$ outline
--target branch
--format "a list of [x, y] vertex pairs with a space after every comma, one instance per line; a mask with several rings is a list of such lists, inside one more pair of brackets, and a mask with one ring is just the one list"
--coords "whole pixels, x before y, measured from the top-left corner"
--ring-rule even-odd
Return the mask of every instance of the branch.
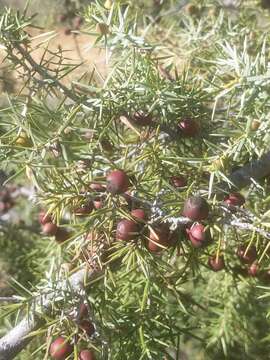
[[0, 340], [0, 360], [9, 360], [13, 359], [17, 356], [19, 352], [23, 350], [31, 340], [31, 337], [26, 337], [32, 332], [38, 329], [42, 324], [41, 319], [34, 316], [27, 319], [23, 319], [20, 323], [7, 334], [2, 338]]
[[[56, 289], [49, 293], [41, 295], [38, 298], [34, 308], [30, 309], [30, 317], [25, 318], [8, 333], [0, 339], [0, 360], [13, 360], [18, 354], [32, 339], [31, 333], [41, 327], [44, 322], [41, 315], [51, 312], [53, 300], [64, 291], [72, 291], [78, 294], [84, 289], [85, 280], [88, 280], [94, 276], [97, 272], [96, 270], [89, 271], [86, 269], [81, 269], [67, 279], [59, 283]], [[37, 310], [37, 303], [40, 310], [39, 314]]]
[[[98, 272], [93, 270], [89, 274], [87, 270], [79, 270], [67, 280], [60, 283], [57, 288], [53, 292], [45, 294], [39, 296], [38, 303], [41, 309], [41, 314], [39, 314], [33, 308], [29, 317], [24, 319], [14, 328], [0, 340], [0, 360], [12, 360], [32, 339], [31, 333], [41, 327], [43, 323], [42, 314], [49, 313], [51, 309], [53, 300], [58, 293], [70, 289], [77, 293], [83, 289], [83, 284], [85, 279], [93, 276]], [[232, 181], [237, 188], [241, 188], [251, 183], [253, 179], [258, 180], [270, 174], [270, 151], [257, 160], [252, 162], [232, 173], [229, 179]], [[244, 222], [238, 219], [227, 219], [225, 223], [231, 226], [247, 230], [256, 232], [270, 240], [270, 233], [250, 223]], [[150, 207], [154, 218], [162, 217], [166, 215], [161, 208], [162, 204], [157, 200], [152, 203], [130, 195], [130, 199], [134, 201], [141, 202], [145, 206]], [[183, 217], [168, 217], [163, 220], [176, 227], [189, 223], [190, 219]]]
[[[32, 340], [31, 333], [41, 327], [43, 323], [42, 316], [38, 314], [36, 310], [32, 309], [30, 317], [24, 319], [14, 328], [0, 340], [0, 360], [11, 360]], [[43, 314], [50, 312], [52, 305], [52, 300], [56, 297], [57, 293], [67, 290], [72, 289], [75, 293], [79, 293], [83, 288], [83, 284], [85, 279], [93, 276], [97, 272], [93, 270], [90, 274], [85, 270], [79, 270], [66, 281], [60, 282], [59, 286], [53, 292], [40, 296], [37, 303], [41, 305]], [[245, 184], [256, 176], [256, 180], [267, 175], [270, 170], [270, 164], [268, 164], [268, 169], [266, 165], [268, 157], [270, 161], [270, 152], [258, 160], [245, 166], [231, 175], [231, 179], [241, 179], [238, 182], [238, 186]], [[246, 230], [255, 231], [266, 238], [270, 239], [270, 233], [249, 223], [243, 222], [238, 219], [227, 219], [225, 223], [231, 226]], [[157, 217], [164, 216], [164, 212], [160, 207], [158, 200], [156, 200], [152, 205], [151, 203], [134, 196], [128, 195], [132, 200], [143, 203], [146, 206], [150, 207], [154, 218]], [[183, 217], [167, 217], [165, 221], [176, 227], [189, 223], [190, 219]], [[238, 177], [240, 173], [242, 177]]]
[[21, 300], [17, 298], [13, 297], [0, 297], [0, 302], [6, 302], [15, 303], [19, 303]]
[[[252, 224], [251, 222], [259, 219], [256, 216], [250, 212], [238, 207], [232, 206], [229, 208], [225, 206], [221, 205], [219, 209], [226, 213], [227, 216], [220, 221], [220, 223], [246, 230], [258, 233], [260, 235], [270, 240], [270, 232], [263, 229]], [[172, 216], [168, 216], [164, 210], [162, 210], [162, 203], [157, 200], [152, 203], [144, 200], [136, 196], [128, 195], [124, 195], [131, 200], [140, 203], [145, 206], [151, 209], [151, 222], [155, 222], [160, 220], [171, 225], [171, 230], [174, 230], [179, 227], [184, 226], [193, 222], [193, 221], [186, 217], [181, 216], [177, 217]], [[239, 213], [239, 218], [236, 218], [236, 213]]]
[[240, 220], [236, 219], [234, 220], [233, 220], [228, 224], [231, 226], [243, 229], [244, 230], [248, 230], [256, 232], [260, 235], [268, 239], [270, 239], [270, 232], [267, 231], [258, 227], [253, 225], [253, 224], [242, 222]]
[[53, 83], [53, 85], [58, 87], [62, 90], [65, 95], [76, 103], [81, 103], [80, 98], [64, 85], [56, 78], [48, 73], [44, 68], [37, 63], [35, 61], [31, 56], [30, 53], [25, 50], [24, 49], [20, 44], [16, 43], [14, 43], [14, 48], [22, 55], [24, 59], [26, 59], [31, 66], [33, 70], [37, 73], [43, 78], [51, 80]]

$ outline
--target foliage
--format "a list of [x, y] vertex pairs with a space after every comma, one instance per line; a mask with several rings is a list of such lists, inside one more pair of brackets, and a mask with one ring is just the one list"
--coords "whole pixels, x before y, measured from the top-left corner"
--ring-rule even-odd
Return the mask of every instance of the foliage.
[[[81, 65], [66, 65], [61, 49], [53, 55], [46, 50], [39, 64], [34, 60], [28, 28], [33, 20], [26, 12], [18, 13], [8, 9], [3, 10], [0, 22], [0, 42], [22, 86], [21, 93], [9, 96], [9, 105], [0, 111], [0, 147], [1, 167], [9, 176], [5, 184], [13, 183], [36, 187], [34, 201], [24, 200], [17, 207], [27, 225], [15, 227], [4, 223], [1, 238], [2, 255], [16, 281], [14, 285], [20, 296], [19, 302], [3, 305], [2, 334], [24, 315], [28, 314], [30, 304], [35, 305], [38, 293], [53, 290], [59, 282], [82, 267], [98, 268], [98, 276], [88, 283], [83, 298], [88, 303], [97, 333], [90, 339], [80, 333], [72, 312], [83, 299], [71, 290], [58, 293], [51, 313], [44, 315], [45, 323], [37, 332], [34, 341], [17, 359], [42, 358], [48, 355], [49, 343], [53, 337], [63, 333], [73, 340], [80, 338], [74, 357], [83, 346], [93, 347], [99, 359], [178, 359], [186, 353], [193, 358], [217, 359], [267, 359], [269, 351], [268, 327], [269, 283], [269, 179], [254, 180], [242, 192], [246, 200], [245, 206], [228, 209], [222, 201], [229, 191], [235, 191], [229, 179], [233, 171], [269, 151], [269, 48], [269, 14], [253, 1], [245, 1], [236, 9], [226, 9], [217, 1], [196, 2], [195, 12], [172, 1], [139, 4], [117, 1], [109, 8], [99, 1], [93, 2], [84, 8], [83, 33], [96, 36], [95, 46], [102, 48], [108, 66], [106, 78], [95, 70], [76, 79], [68, 86], [62, 80]], [[185, 200], [194, 193], [203, 196], [211, 206], [210, 217], [204, 222], [213, 240], [207, 248], [194, 248], [188, 239], [180, 216]], [[121, 218], [131, 219], [130, 209], [144, 207], [150, 220], [143, 224], [138, 240], [126, 242], [116, 240], [116, 225]], [[96, 182], [105, 186], [107, 172], [115, 169], [124, 169], [131, 179], [130, 194], [116, 195], [91, 190], [89, 183]], [[41, 207], [47, 210], [60, 228], [69, 229], [70, 237], [61, 244], [39, 234], [37, 214]], [[156, 254], [148, 251], [149, 232], [161, 223], [169, 223], [176, 238], [172, 246]], [[260, 276], [251, 277], [235, 252], [240, 244], [248, 248], [256, 245]], [[198, 136], [187, 138], [181, 135], [178, 125], [182, 118], [194, 118], [200, 129]], [[102, 201], [102, 206], [85, 217], [76, 216], [76, 208], [92, 200]], [[225, 256], [225, 270], [213, 272], [208, 265], [209, 256]], [[133, 119], [137, 110], [151, 115], [152, 124], [141, 127]], [[187, 186], [179, 190], [171, 185], [170, 177], [179, 174], [187, 177]], [[255, 130], [254, 119], [259, 126]]]

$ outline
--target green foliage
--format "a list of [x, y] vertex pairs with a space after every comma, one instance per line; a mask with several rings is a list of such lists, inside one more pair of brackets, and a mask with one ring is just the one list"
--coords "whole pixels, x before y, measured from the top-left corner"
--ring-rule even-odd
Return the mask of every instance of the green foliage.
[[[109, 10], [100, 2], [93, 2], [84, 10], [85, 22], [84, 32], [90, 36], [97, 35], [97, 24], [105, 23], [109, 31], [98, 35], [94, 44], [103, 48], [108, 66], [106, 79], [95, 71], [74, 80], [68, 88], [62, 81], [76, 66], [67, 66], [59, 53], [54, 54], [57, 59], [56, 69], [51, 67], [45, 55], [38, 64], [27, 47], [32, 39], [26, 30], [33, 18], [8, 10], [4, 10], [0, 23], [0, 39], [13, 68], [21, 74], [24, 90], [20, 95], [9, 98], [9, 106], [0, 110], [0, 156], [2, 169], [12, 174], [7, 182], [14, 181], [35, 186], [37, 203], [51, 213], [57, 224], [70, 230], [72, 237], [60, 244], [39, 234], [40, 230], [36, 222], [36, 207], [24, 203], [17, 209], [28, 209], [24, 216], [27, 226], [4, 225], [0, 241], [4, 260], [10, 273], [14, 276], [21, 298], [18, 304], [3, 305], [3, 314], [9, 314], [9, 320], [3, 320], [3, 328], [10, 328], [16, 319], [28, 313], [30, 303], [35, 305], [38, 293], [53, 290], [59, 282], [82, 267], [92, 267], [95, 260], [101, 274], [88, 284], [83, 299], [87, 299], [97, 331], [92, 339], [79, 335], [79, 329], [70, 313], [82, 300], [69, 289], [61, 292], [55, 299], [52, 313], [44, 315], [45, 325], [37, 332], [35, 342], [17, 357], [23, 360], [34, 356], [41, 359], [49, 349], [46, 340], [63, 333], [72, 339], [81, 336], [77, 351], [83, 346], [93, 346], [99, 359], [179, 359], [187, 351], [195, 359], [267, 359], [269, 350], [268, 327], [269, 289], [263, 278], [247, 276], [247, 265], [241, 264], [235, 252], [239, 245], [256, 246], [261, 274], [265, 276], [269, 265], [269, 180], [254, 181], [242, 191], [246, 198], [245, 207], [234, 211], [226, 210], [221, 202], [230, 184], [228, 178], [235, 167], [257, 158], [269, 150], [269, 125], [268, 82], [269, 52], [268, 46], [269, 28], [260, 18], [270, 16], [247, 1], [237, 10], [224, 9], [214, 1], [199, 1], [195, 14], [169, 1], [154, 9], [116, 1]], [[186, 238], [184, 225], [179, 223], [175, 244], [157, 255], [148, 251], [149, 231], [161, 222], [170, 222], [173, 231], [187, 197], [199, 193], [211, 203], [211, 216], [204, 223], [210, 230], [213, 240], [207, 248], [195, 249]], [[150, 216], [150, 221], [142, 225], [139, 238], [129, 243], [116, 241], [116, 223], [123, 218], [130, 218], [130, 203], [125, 196], [113, 196], [107, 192], [101, 194], [90, 189], [89, 184], [94, 181], [105, 185], [107, 172], [116, 168], [126, 170], [131, 182], [130, 191], [133, 197], [132, 207], [144, 207]], [[179, 133], [178, 124], [182, 118], [192, 118], [199, 124], [200, 133], [194, 138], [185, 138]], [[98, 197], [104, 205], [85, 217], [76, 216], [73, 209]], [[207, 264], [210, 255], [225, 257], [225, 270], [218, 273], [212, 272]], [[137, 110], [151, 115], [152, 125], [142, 128], [135, 123], [133, 116]], [[175, 189], [170, 182], [170, 176], [184, 174], [189, 184], [182, 189]], [[259, 129], [253, 130], [252, 123], [259, 119]], [[248, 226], [232, 226], [235, 220]]]

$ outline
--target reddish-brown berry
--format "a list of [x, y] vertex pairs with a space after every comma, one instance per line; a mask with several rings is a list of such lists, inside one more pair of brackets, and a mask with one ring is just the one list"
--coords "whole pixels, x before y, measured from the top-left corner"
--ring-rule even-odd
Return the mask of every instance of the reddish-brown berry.
[[50, 236], [54, 236], [57, 232], [58, 228], [57, 225], [51, 222], [47, 222], [49, 223], [45, 223], [42, 227], [42, 230], [44, 234]]
[[255, 262], [251, 264], [248, 269], [248, 274], [253, 277], [255, 277], [259, 275], [259, 267], [257, 262]]
[[157, 253], [161, 251], [162, 249], [163, 251], [163, 247], [160, 246], [152, 241], [149, 240], [147, 244], [147, 247], [150, 252]]
[[67, 229], [60, 227], [57, 230], [57, 231], [55, 235], [55, 240], [59, 243], [61, 243], [65, 241], [71, 237], [71, 236], [70, 232]]
[[143, 209], [135, 209], [131, 211], [131, 215], [135, 218], [140, 220], [145, 221], [147, 220], [147, 215]]
[[142, 112], [144, 111], [139, 110], [133, 114], [132, 119], [135, 124], [139, 126], [146, 126], [152, 124], [152, 116], [149, 114]]
[[224, 269], [225, 267], [224, 259], [223, 256], [219, 256], [218, 258], [215, 256], [211, 256], [208, 261], [208, 264], [211, 269], [216, 272]]
[[101, 199], [100, 198], [96, 198], [95, 200], [94, 198], [93, 204], [95, 209], [97, 210], [103, 207], [103, 203]]
[[122, 170], [115, 170], [111, 172], [110, 172], [107, 177], [107, 191], [108, 191], [113, 194], [118, 194], [123, 193], [127, 191], [130, 184], [129, 179], [129, 178], [126, 173]]
[[53, 359], [59, 360], [63, 360], [67, 358], [73, 351], [73, 347], [72, 346], [64, 337], [61, 336], [59, 337], [53, 341], [50, 347], [50, 354]]
[[78, 320], [81, 320], [87, 317], [88, 317], [89, 313], [88, 312], [88, 308], [86, 304], [85, 303], [81, 303], [79, 307], [77, 316]]
[[257, 254], [256, 247], [252, 245], [247, 250], [247, 247], [242, 245], [238, 247], [237, 251], [237, 255], [243, 263], [251, 264], [252, 263], [256, 260], [257, 256]]
[[203, 198], [199, 196], [194, 196], [187, 199], [184, 205], [183, 214], [183, 216], [187, 217], [194, 221], [198, 221], [203, 220], [207, 218], [209, 214], [209, 206], [206, 200]]
[[198, 123], [194, 120], [190, 118], [183, 118], [178, 124], [178, 129], [179, 129], [181, 134], [186, 137], [194, 137], [198, 134], [199, 130], [199, 128]]
[[14, 202], [11, 196], [10, 195], [10, 190], [8, 189], [2, 189], [4, 190], [0, 191], [0, 213], [4, 213], [8, 211], [9, 210], [14, 206]]
[[86, 320], [82, 320], [79, 324], [80, 329], [82, 329], [90, 338], [95, 332], [95, 328], [94, 326], [90, 321]]
[[101, 184], [96, 182], [92, 182], [89, 186], [90, 190], [92, 190], [96, 192], [103, 192], [107, 189]]
[[138, 225], [135, 221], [127, 219], [123, 219], [117, 224], [116, 235], [116, 239], [118, 240], [129, 241], [133, 240], [137, 237], [139, 229]]
[[88, 201], [87, 203], [83, 204], [77, 208], [75, 210], [74, 208], [74, 213], [79, 216], [85, 216], [89, 215], [92, 211], [94, 207], [94, 205], [92, 201]]
[[150, 228], [149, 240], [147, 244], [147, 247], [149, 251], [154, 252], [159, 252], [168, 247], [171, 245], [170, 231], [168, 226], [166, 225], [168, 224], [161, 224], [160, 226], [153, 228], [155, 229]]
[[224, 202], [229, 206], [240, 206], [244, 204], [245, 203], [245, 199], [240, 193], [234, 192], [235, 193], [231, 193], [225, 197]]
[[47, 213], [43, 211], [42, 210], [39, 214], [38, 218], [39, 222], [41, 225], [45, 225], [47, 223], [52, 222], [52, 218], [50, 214], [45, 214]]
[[96, 360], [96, 358], [93, 351], [91, 350], [82, 350], [79, 355], [79, 360]]
[[179, 238], [179, 231], [177, 230], [170, 232], [169, 239], [170, 245], [173, 246], [176, 244]]
[[177, 175], [179, 176], [172, 176], [169, 181], [170, 181], [170, 184], [176, 188], [181, 188], [186, 186], [187, 185], [187, 181], [185, 177], [181, 175]]
[[194, 224], [190, 229], [186, 229], [186, 231], [193, 246], [197, 248], [205, 246], [209, 243], [210, 237], [208, 232], [202, 224]]

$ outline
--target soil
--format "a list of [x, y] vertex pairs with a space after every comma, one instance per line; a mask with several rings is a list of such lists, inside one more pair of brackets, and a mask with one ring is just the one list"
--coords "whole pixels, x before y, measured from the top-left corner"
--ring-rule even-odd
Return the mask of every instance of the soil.
[[[51, 31], [38, 30], [31, 28], [26, 29], [31, 38], [31, 42], [27, 50], [36, 62], [40, 63], [41, 59], [45, 60], [50, 58], [50, 63], [55, 62], [55, 65], [50, 65], [50, 68], [66, 69], [68, 66], [81, 64], [78, 68], [72, 71], [61, 79], [61, 82], [70, 87], [72, 80], [78, 81], [83, 75], [84, 79], [84, 83], [95, 68], [93, 79], [95, 84], [101, 84], [106, 73], [105, 51], [93, 47], [95, 38], [90, 35], [77, 32], [66, 36], [64, 26]], [[23, 82], [18, 72], [15, 73], [9, 69], [9, 64], [6, 62], [0, 62], [0, 93], [3, 93], [0, 97], [0, 106], [4, 106], [7, 102], [6, 93], [19, 93]], [[65, 59], [62, 63], [62, 66], [58, 66], [60, 54]], [[2, 49], [0, 52], [0, 61], [5, 58], [5, 53]], [[46, 52], [45, 57], [43, 52]]]

